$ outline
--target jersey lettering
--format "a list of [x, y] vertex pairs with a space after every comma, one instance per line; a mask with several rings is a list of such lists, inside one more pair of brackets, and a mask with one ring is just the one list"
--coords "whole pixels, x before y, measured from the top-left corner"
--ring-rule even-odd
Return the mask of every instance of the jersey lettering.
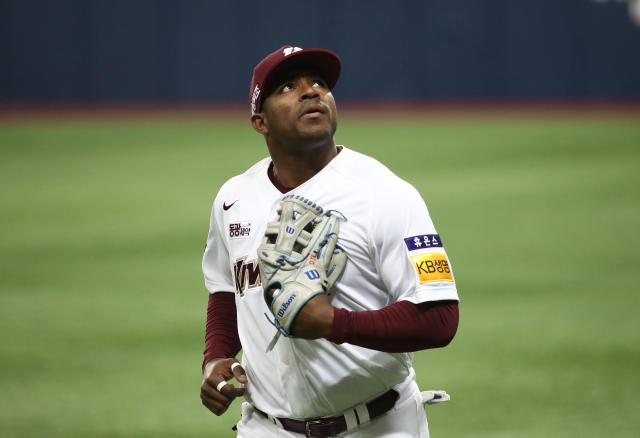
[[244, 296], [245, 289], [261, 286], [261, 281], [258, 262], [257, 260], [253, 260], [245, 261], [247, 257], [242, 257], [237, 259], [234, 265], [234, 272], [236, 291], [239, 296]]

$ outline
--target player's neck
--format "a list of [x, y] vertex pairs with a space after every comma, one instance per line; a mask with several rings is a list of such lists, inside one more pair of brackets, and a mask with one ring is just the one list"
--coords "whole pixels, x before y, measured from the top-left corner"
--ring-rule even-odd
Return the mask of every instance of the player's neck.
[[302, 184], [311, 178], [321, 170], [337, 155], [337, 151], [335, 143], [332, 138], [331, 143], [325, 146], [319, 147], [309, 150], [286, 150], [282, 148], [277, 148], [269, 147], [271, 157], [274, 165], [273, 167], [274, 175], [280, 184], [289, 188], [294, 188]]

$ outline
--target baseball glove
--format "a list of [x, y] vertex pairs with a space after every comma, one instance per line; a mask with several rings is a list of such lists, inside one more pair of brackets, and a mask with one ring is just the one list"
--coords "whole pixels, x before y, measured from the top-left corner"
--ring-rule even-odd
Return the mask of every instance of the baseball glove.
[[[331, 288], [344, 269], [346, 262], [346, 254], [337, 244], [340, 218], [332, 211], [323, 212], [323, 208], [300, 196], [288, 195], [280, 202], [275, 219], [267, 224], [265, 235], [258, 250], [259, 268], [263, 285], [265, 301], [275, 320], [270, 322], [284, 335], [291, 338], [291, 328], [296, 317], [309, 300], [319, 294], [330, 294]], [[277, 335], [273, 340], [271, 348], [277, 339]]]

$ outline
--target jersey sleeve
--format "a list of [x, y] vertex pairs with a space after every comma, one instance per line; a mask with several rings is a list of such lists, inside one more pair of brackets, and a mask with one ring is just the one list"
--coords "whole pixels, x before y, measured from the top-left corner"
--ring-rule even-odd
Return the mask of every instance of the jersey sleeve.
[[228, 241], [223, 232], [224, 227], [222, 215], [222, 210], [217, 197], [214, 201], [210, 218], [210, 225], [205, 249], [202, 262], [205, 286], [210, 293], [223, 292], [234, 292], [236, 289], [234, 285], [233, 275], [230, 261], [229, 260]]
[[371, 237], [373, 258], [384, 285], [390, 295], [391, 302], [406, 300], [417, 304], [424, 302], [446, 300], [458, 300], [458, 296], [452, 268], [441, 239], [436, 230], [431, 219], [425, 202], [415, 188], [402, 180], [401, 183], [380, 191], [374, 198], [372, 212]]

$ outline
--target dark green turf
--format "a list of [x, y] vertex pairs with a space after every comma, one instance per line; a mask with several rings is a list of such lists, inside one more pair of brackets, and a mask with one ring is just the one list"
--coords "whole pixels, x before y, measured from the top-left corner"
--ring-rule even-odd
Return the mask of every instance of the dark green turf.
[[[211, 201], [222, 182], [267, 154], [262, 140], [245, 121], [177, 122], [165, 121], [0, 123], [0, 330], [0, 435], [10, 437], [229, 437], [239, 413], [237, 404], [221, 419], [208, 413], [198, 398], [206, 298], [200, 267]], [[433, 437], [636, 437], [640, 428], [640, 337], [638, 285], [640, 278], [640, 122], [619, 120], [465, 120], [369, 123], [342, 119], [336, 140], [379, 159], [421, 191], [451, 258], [462, 302], [460, 329], [453, 343], [447, 349], [416, 353], [415, 363], [421, 387], [447, 389], [453, 402], [428, 408]]]

